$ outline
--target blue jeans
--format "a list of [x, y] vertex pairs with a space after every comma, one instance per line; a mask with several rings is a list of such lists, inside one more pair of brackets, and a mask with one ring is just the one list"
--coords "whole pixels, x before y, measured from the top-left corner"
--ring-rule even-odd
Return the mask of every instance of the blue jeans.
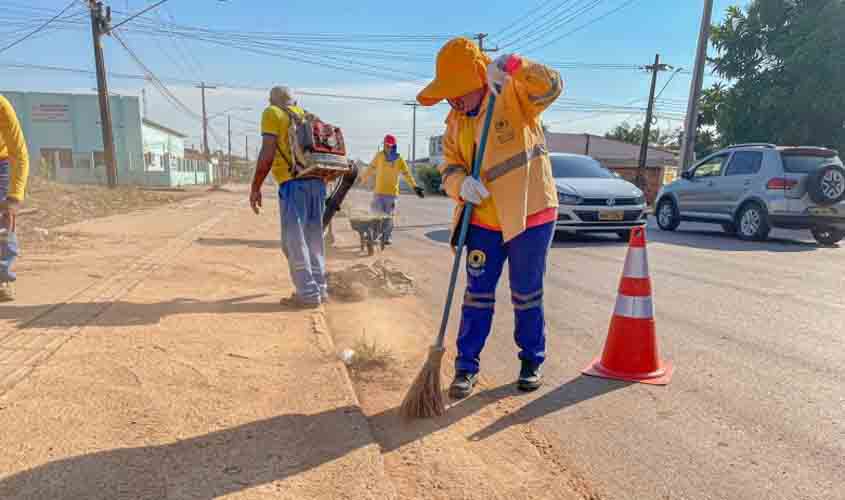
[[377, 214], [390, 216], [390, 218], [385, 220], [383, 228], [384, 238], [385, 241], [391, 241], [394, 223], [393, 216], [396, 206], [397, 197], [395, 196], [380, 194], [375, 194], [371, 204], [371, 212]]
[[280, 216], [282, 249], [288, 261], [291, 276], [295, 286], [297, 296], [305, 302], [318, 303], [327, 293], [325, 254], [322, 226], [322, 219], [325, 207], [326, 186], [321, 179], [297, 179], [284, 182], [279, 189]]
[[[7, 230], [4, 224], [5, 221], [0, 221], [0, 282], [12, 282], [16, 280], [16, 274], [10, 270], [19, 252], [18, 244], [15, 232]], [[8, 161], [0, 161], [0, 200], [5, 200], [8, 193], [10, 178], [10, 166]]]
[[554, 222], [529, 229], [505, 244], [501, 232], [488, 230], [477, 226], [470, 226], [466, 248], [467, 287], [462, 308], [462, 317], [457, 340], [456, 370], [474, 373], [479, 371], [480, 355], [491, 329], [494, 311], [496, 288], [506, 260], [509, 265], [509, 275], [515, 319], [514, 339], [520, 349], [519, 358], [538, 366], [545, 360], [545, 325], [543, 305], [543, 285], [548, 253], [554, 233]]

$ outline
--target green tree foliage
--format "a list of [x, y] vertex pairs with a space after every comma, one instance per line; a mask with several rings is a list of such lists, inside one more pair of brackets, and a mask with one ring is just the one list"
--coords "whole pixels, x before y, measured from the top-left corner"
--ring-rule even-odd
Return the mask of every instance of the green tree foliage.
[[[643, 134], [643, 125], [637, 125], [633, 126], [626, 121], [615, 127], [604, 135], [608, 138], [632, 144], [641, 145]], [[661, 129], [651, 126], [649, 136], [649, 144], [654, 145], [665, 146], [670, 144], [677, 139], [673, 134], [666, 134]]]
[[717, 52], [711, 60], [716, 74], [728, 81], [729, 85], [716, 84], [703, 94], [702, 123], [715, 125], [721, 143], [766, 142], [789, 145], [815, 145], [845, 149], [845, 0], [753, 0], [746, 9], [730, 7], [722, 23], [713, 27], [712, 42]]

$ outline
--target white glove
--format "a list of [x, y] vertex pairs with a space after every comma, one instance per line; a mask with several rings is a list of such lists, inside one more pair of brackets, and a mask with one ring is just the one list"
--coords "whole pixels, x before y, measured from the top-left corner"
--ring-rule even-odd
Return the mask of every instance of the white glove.
[[478, 180], [468, 175], [464, 180], [461, 187], [460, 194], [461, 198], [466, 202], [474, 205], [478, 205], [482, 203], [482, 201], [490, 196], [489, 192], [483, 184]]
[[512, 55], [510, 54], [505, 54], [500, 56], [488, 65], [487, 72], [488, 85], [492, 92], [497, 95], [500, 93], [504, 86], [509, 75], [506, 70], [506, 65]]

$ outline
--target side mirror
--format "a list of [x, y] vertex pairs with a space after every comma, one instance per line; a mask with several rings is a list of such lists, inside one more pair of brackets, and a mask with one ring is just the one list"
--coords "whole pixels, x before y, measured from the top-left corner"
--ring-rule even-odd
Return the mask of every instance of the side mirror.
[[681, 172], [681, 176], [683, 179], [690, 180], [691, 180], [693, 176], [693, 171], [689, 170], [688, 170]]

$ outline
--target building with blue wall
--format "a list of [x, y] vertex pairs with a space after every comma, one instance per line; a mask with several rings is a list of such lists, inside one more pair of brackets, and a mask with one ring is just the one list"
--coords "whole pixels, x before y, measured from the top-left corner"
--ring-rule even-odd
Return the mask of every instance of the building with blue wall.
[[[9, 91], [1, 93], [11, 102], [17, 114], [29, 147], [33, 173], [39, 173], [59, 182], [85, 184], [106, 184], [106, 175], [98, 96], [91, 94], [76, 94]], [[158, 186], [177, 186], [187, 184], [203, 184], [212, 182], [211, 170], [206, 162], [184, 162], [184, 135], [147, 120], [142, 121], [138, 97], [111, 95], [110, 100], [118, 179], [119, 184]]]

